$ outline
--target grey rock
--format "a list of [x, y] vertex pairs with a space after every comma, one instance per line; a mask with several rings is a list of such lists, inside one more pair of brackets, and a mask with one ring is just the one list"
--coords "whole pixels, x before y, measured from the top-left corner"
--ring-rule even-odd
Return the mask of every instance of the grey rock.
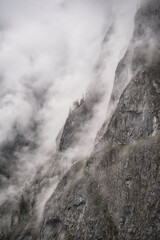
[[[120, 62], [116, 72], [115, 85], [119, 84], [119, 88], [114, 86], [110, 104], [114, 105], [111, 117], [107, 119], [100, 131], [100, 136], [91, 155], [87, 158], [81, 160], [72, 166], [70, 170], [61, 178], [58, 185], [46, 203], [43, 214], [42, 219], [37, 226], [34, 226], [36, 218], [34, 201], [38, 199], [42, 190], [48, 186], [49, 178], [56, 175], [55, 169], [58, 169], [58, 161], [67, 148], [76, 142], [76, 134], [83, 125], [92, 115], [87, 106], [87, 101], [80, 104], [70, 113], [63, 130], [59, 137], [59, 151], [55, 157], [57, 161], [48, 161], [48, 167], [42, 166], [40, 170], [36, 175], [29, 188], [25, 190], [23, 196], [18, 199], [18, 205], [12, 204], [11, 209], [15, 207], [16, 211], [14, 212], [10, 210], [12, 217], [12, 223], [9, 230], [1, 233], [1, 240], [5, 235], [10, 239], [17, 239], [22, 240], [28, 237], [32, 239], [41, 240], [59, 239], [67, 240], [71, 239], [80, 240], [95, 240], [99, 239], [106, 240], [116, 239], [127, 240], [158, 240], [160, 235], [160, 202], [159, 193], [160, 173], [159, 169], [160, 161], [160, 97], [159, 93], [160, 85], [160, 56], [159, 52], [160, 20], [160, 2], [157, 0], [152, 1], [147, 1], [142, 8], [139, 9], [135, 18], [135, 28], [130, 46], [125, 56]], [[152, 32], [151, 36], [155, 39], [156, 44], [152, 49], [147, 44], [147, 31]], [[132, 78], [128, 80], [126, 73], [129, 65], [132, 70]], [[4, 216], [7, 212], [6, 206], [0, 214]], [[123, 78], [126, 78], [123, 86]], [[150, 52], [152, 57], [148, 58]], [[16, 218], [18, 213], [18, 223]], [[156, 58], [152, 58], [155, 54]]]

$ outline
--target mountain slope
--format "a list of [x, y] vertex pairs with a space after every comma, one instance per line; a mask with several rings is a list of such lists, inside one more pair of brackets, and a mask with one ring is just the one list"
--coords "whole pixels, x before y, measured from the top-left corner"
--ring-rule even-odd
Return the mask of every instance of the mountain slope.
[[[143, 7], [139, 9], [135, 18], [135, 29], [133, 34], [133, 38], [126, 54], [119, 64], [117, 69], [114, 87], [110, 103], [110, 108], [114, 105], [111, 116], [105, 123], [101, 130], [93, 151], [91, 155], [73, 165], [64, 177], [60, 181], [56, 189], [49, 180], [57, 175], [57, 170], [63, 155], [63, 150], [66, 150], [74, 142], [75, 138], [64, 139], [71, 134], [73, 129], [70, 120], [73, 116], [77, 119], [83, 119], [83, 116], [78, 115], [83, 112], [77, 110], [84, 107], [85, 101], [76, 109], [71, 114], [66, 122], [61, 138], [59, 148], [60, 151], [54, 157], [56, 161], [49, 160], [47, 168], [43, 165], [28, 188], [27, 187], [20, 199], [13, 212], [12, 211], [11, 230], [8, 236], [3, 234], [1, 239], [37, 240], [62, 239], [66, 240], [73, 239], [99, 239], [110, 240], [108, 239], [141, 240], [157, 240], [160, 234], [159, 222], [160, 220], [159, 192], [160, 129], [160, 97], [159, 93], [160, 87], [160, 56], [159, 52], [160, 20], [160, 2], [156, 0], [154, 1], [148, 1]], [[40, 194], [48, 184], [51, 189], [50, 195], [44, 209], [37, 205], [37, 201], [41, 199]], [[42, 211], [42, 220], [37, 221], [36, 212]], [[131, 80], [127, 74], [129, 68], [132, 74]], [[123, 83], [124, 76], [126, 78]]]

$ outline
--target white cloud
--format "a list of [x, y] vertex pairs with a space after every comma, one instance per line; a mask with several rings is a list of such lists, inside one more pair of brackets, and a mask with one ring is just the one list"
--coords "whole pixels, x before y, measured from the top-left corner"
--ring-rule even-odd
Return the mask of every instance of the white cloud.
[[132, 33], [133, 27], [133, 19], [137, 4], [135, 1], [101, 0], [70, 0], [66, 1], [54, 0], [0, 0], [0, 99], [1, 103], [0, 108], [0, 144], [13, 135], [13, 128], [16, 125], [17, 130], [21, 133], [25, 132], [34, 121], [39, 123], [37, 134], [35, 140], [39, 147], [34, 156], [34, 160], [30, 156], [30, 151], [24, 155], [20, 154], [20, 158], [23, 159], [23, 165], [26, 161], [29, 166], [33, 166], [35, 162], [40, 164], [45, 161], [55, 148], [55, 139], [59, 131], [63, 125], [68, 114], [69, 108], [75, 99], [80, 99], [87, 87], [94, 77], [94, 68], [97, 63], [101, 50], [101, 46], [105, 33], [114, 21], [114, 32], [106, 47], [105, 51], [107, 52], [104, 60], [104, 70], [100, 73], [100, 77], [106, 88], [106, 97], [99, 107], [95, 112], [96, 116], [93, 124], [94, 130], [88, 139], [89, 145], [92, 145], [97, 131], [102, 123], [106, 113], [107, 105], [113, 84], [115, 68], [119, 60], [123, 55], [126, 49]]

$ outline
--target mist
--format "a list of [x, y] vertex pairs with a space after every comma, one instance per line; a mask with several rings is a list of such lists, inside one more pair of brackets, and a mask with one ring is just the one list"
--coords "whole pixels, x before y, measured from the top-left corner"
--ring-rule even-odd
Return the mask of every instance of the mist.
[[[100, 102], [96, 106], [94, 110], [94, 116], [91, 120], [82, 130], [79, 134], [79, 140], [76, 146], [68, 151], [66, 159], [70, 159], [87, 156], [92, 149], [97, 132], [104, 122], [113, 85], [115, 72], [118, 63], [124, 54], [132, 37], [134, 17], [139, 1], [97, 0], [48, 0], [44, 1], [40, 0], [0, 0], [0, 115], [0, 143], [1, 157], [4, 148], [9, 145], [14, 145], [17, 140], [17, 136], [21, 136], [23, 140], [24, 144], [22, 148], [16, 146], [16, 150], [14, 150], [14, 158], [16, 163], [12, 163], [13, 159], [8, 158], [0, 160], [5, 162], [5, 166], [9, 167], [13, 164], [15, 173], [8, 177], [2, 175], [1, 183], [5, 186], [0, 197], [2, 202], [11, 194], [15, 193], [19, 187], [23, 187], [26, 182], [30, 181], [37, 170], [44, 162], [51, 158], [56, 151], [56, 138], [59, 132], [62, 128], [69, 113], [69, 108], [72, 107], [74, 101], [81, 98], [91, 88], [103, 92], [103, 96]], [[112, 32], [105, 43], [104, 40], [106, 34], [112, 27]], [[68, 165], [65, 161], [64, 166]], [[97, 71], [97, 65], [100, 66]], [[71, 165], [72, 161], [68, 164]]]

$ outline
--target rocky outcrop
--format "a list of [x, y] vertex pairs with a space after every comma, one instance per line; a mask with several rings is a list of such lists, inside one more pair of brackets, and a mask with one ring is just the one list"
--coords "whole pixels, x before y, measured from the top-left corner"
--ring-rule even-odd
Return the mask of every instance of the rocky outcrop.
[[84, 126], [85, 123], [90, 120], [93, 116], [92, 112], [93, 104], [87, 104], [87, 100], [86, 102], [83, 98], [80, 103], [77, 103], [74, 110], [70, 112], [69, 116], [68, 117], [64, 126], [62, 134], [59, 142], [58, 149], [60, 152], [63, 151], [67, 150], [68, 148], [72, 146], [73, 147], [75, 146], [79, 139], [78, 133], [81, 131]]
[[135, 76], [128, 85], [121, 96], [120, 100], [108, 126], [108, 128], [103, 137], [103, 142], [106, 142], [105, 146], [107, 147], [115, 146], [119, 144], [126, 144], [137, 140], [141, 138], [145, 138], [156, 135], [160, 133], [160, 97], [159, 93], [160, 85], [160, 68], [156, 67], [146, 67]]

